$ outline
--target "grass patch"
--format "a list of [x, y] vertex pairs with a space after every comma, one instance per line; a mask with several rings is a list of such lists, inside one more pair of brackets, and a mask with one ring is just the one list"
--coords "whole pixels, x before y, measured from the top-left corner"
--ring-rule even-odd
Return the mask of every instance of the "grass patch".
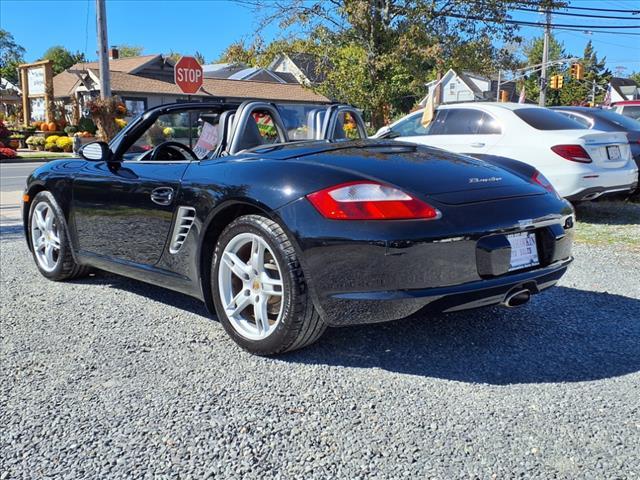
[[74, 156], [74, 153], [56, 152], [36, 151], [24, 152], [20, 151], [17, 158], [26, 159], [49, 159], [66, 158], [70, 158]]
[[640, 204], [621, 201], [599, 201], [597, 202], [587, 202], [576, 206], [576, 241], [585, 244], [605, 246], [622, 246], [633, 250], [640, 251]]

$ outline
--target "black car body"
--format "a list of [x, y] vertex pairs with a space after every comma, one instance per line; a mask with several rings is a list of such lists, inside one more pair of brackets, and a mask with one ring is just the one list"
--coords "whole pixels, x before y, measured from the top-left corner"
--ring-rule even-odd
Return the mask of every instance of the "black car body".
[[640, 170], [640, 121], [622, 115], [611, 110], [607, 110], [596, 108], [573, 106], [552, 107], [551, 108], [577, 121], [586, 127], [592, 129], [610, 132], [617, 131], [621, 131], [625, 133], [629, 142], [633, 157]]
[[[94, 267], [173, 289], [203, 300], [219, 318], [224, 315], [215, 299], [216, 244], [231, 223], [245, 216], [260, 216], [279, 228], [291, 245], [302, 273], [300, 278], [323, 325], [337, 326], [400, 319], [425, 307], [438, 312], [459, 310], [503, 303], [514, 305], [526, 302], [531, 295], [556, 284], [572, 260], [573, 208], [535, 175], [535, 169], [521, 170], [517, 162], [505, 160], [501, 166], [431, 148], [385, 140], [340, 141], [331, 139], [292, 142], [285, 137], [270, 145], [254, 145], [246, 138], [248, 112], [266, 108], [264, 103], [249, 104], [188, 104], [158, 107], [131, 123], [101, 154], [102, 160], [70, 159], [51, 162], [36, 170], [28, 180], [24, 210], [25, 234], [33, 252], [33, 202], [39, 192], [48, 191], [56, 199], [74, 264]], [[220, 115], [221, 144], [204, 159], [135, 160], [125, 153], [134, 140], [159, 115], [187, 109], [215, 109]], [[369, 182], [395, 188], [432, 207], [437, 215], [430, 219], [340, 220], [324, 217], [310, 200], [312, 194], [337, 185], [348, 185]], [[512, 269], [510, 235], [524, 233], [535, 239], [538, 263]], [[302, 346], [306, 343], [263, 347], [240, 341], [242, 346], [258, 353], [273, 353]], [[341, 108], [324, 111], [324, 136], [331, 137], [332, 115]], [[268, 104], [278, 131], [286, 129], [278, 117], [278, 106]], [[223, 125], [228, 110], [236, 114], [230, 125]]]

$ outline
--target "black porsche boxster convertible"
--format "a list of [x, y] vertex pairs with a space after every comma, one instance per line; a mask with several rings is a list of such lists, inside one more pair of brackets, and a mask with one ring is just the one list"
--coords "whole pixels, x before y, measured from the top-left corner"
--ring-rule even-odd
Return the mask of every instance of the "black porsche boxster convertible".
[[97, 142], [83, 146], [81, 158], [53, 161], [36, 170], [29, 178], [24, 197], [24, 229], [39, 272], [53, 280], [68, 280], [98, 268], [176, 290], [203, 300], [238, 344], [256, 354], [273, 354], [303, 347], [318, 339], [328, 325], [339, 326], [399, 319], [422, 309], [444, 312], [501, 304], [514, 307], [559, 281], [572, 259], [573, 209], [533, 167], [504, 159], [477, 159], [407, 143], [367, 139], [362, 119], [354, 109], [341, 105], [305, 105], [252, 101], [241, 103], [192, 103], [167, 105], [152, 109], [132, 121], [109, 144]]

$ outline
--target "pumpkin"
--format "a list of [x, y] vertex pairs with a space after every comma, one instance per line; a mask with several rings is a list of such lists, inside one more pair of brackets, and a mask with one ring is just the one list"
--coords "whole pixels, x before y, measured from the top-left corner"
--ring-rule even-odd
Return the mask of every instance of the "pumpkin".
[[49, 122], [47, 125], [46, 123], [48, 131], [53, 132], [57, 131], [57, 124], [54, 122]]
[[36, 130], [40, 130], [42, 125], [42, 122], [38, 121], [32, 123], [32, 126], [36, 128]]

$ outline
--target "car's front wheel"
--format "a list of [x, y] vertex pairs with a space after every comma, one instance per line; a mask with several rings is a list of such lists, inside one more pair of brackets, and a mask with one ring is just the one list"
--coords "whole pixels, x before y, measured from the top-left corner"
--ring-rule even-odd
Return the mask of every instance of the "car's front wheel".
[[32, 202], [29, 213], [29, 223], [28, 227], [33, 256], [39, 271], [47, 278], [58, 281], [85, 276], [89, 271], [89, 267], [78, 265], [74, 260], [69, 241], [64, 216], [53, 195], [47, 191], [42, 191], [36, 195]]
[[234, 220], [221, 234], [215, 247], [213, 258], [211, 285], [217, 315], [227, 332], [240, 346], [253, 353], [265, 355], [281, 353], [303, 347], [317, 340], [326, 328], [314, 307], [306, 286], [302, 270], [294, 249], [286, 234], [278, 224], [265, 217], [257, 215], [247, 215]]

